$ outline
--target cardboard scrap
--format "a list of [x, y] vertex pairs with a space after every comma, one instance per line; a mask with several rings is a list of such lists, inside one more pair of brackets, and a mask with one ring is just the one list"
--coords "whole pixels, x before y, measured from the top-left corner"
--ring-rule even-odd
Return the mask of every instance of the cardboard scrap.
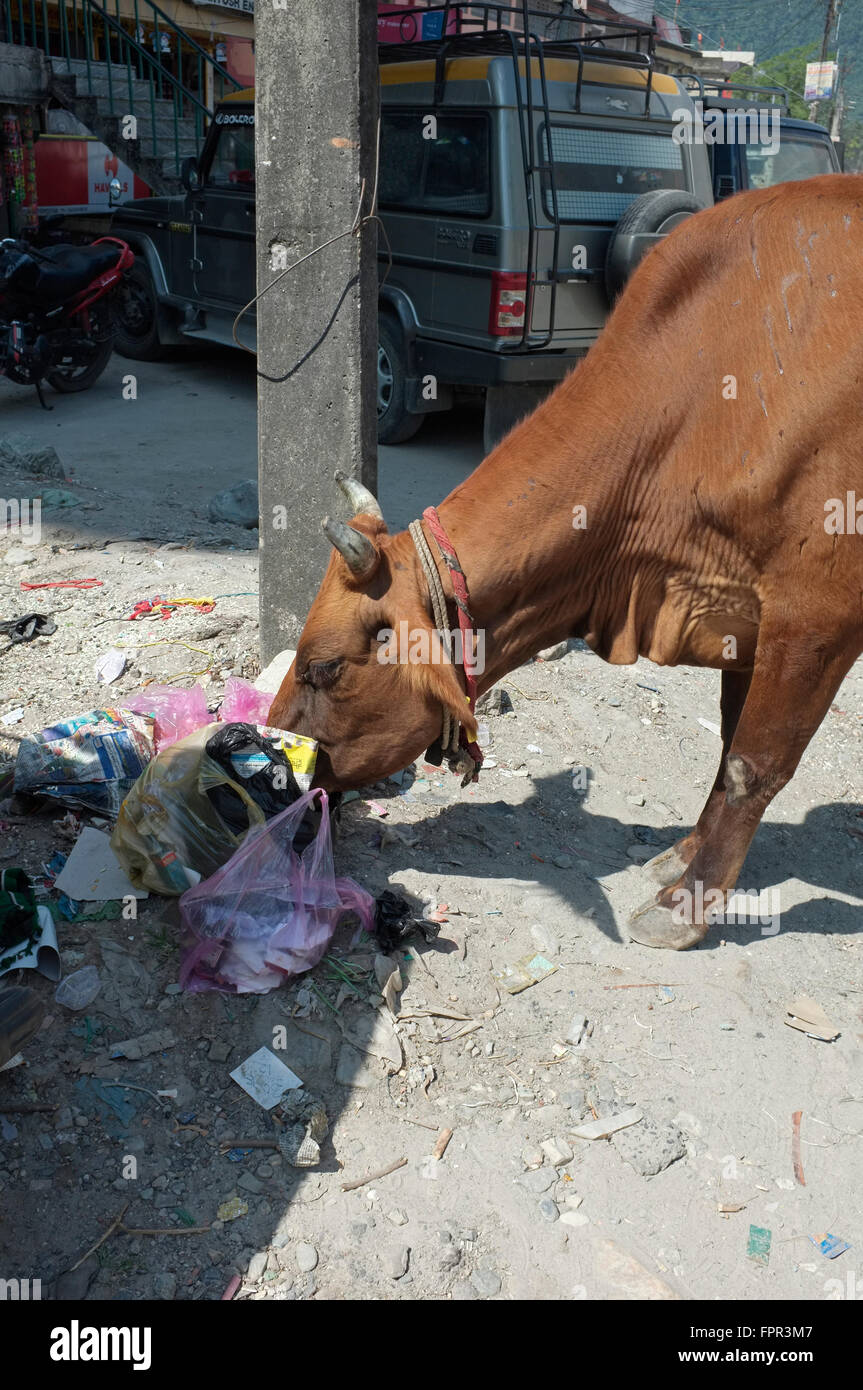
[[520, 992], [557, 971], [558, 967], [547, 959], [540, 953], [523, 957], [512, 964], [508, 964], [492, 972], [495, 982], [508, 993], [513, 994]]
[[839, 1037], [841, 1031], [834, 1026], [818, 1003], [807, 996], [800, 996], [787, 1007], [787, 1016], [784, 1021], [789, 1026], [796, 1029], [817, 1040], [832, 1041]]
[[110, 844], [109, 836], [101, 831], [88, 826], [83, 828], [61, 871], [54, 881], [54, 887], [76, 902], [87, 901], [101, 901], [131, 897], [142, 899], [149, 897], [148, 891], [135, 888], [128, 878]]
[[110, 1045], [110, 1058], [124, 1057], [130, 1060], [138, 1060], [144, 1057], [171, 1047], [176, 1044], [176, 1039], [169, 1029], [161, 1029]]
[[302, 1087], [302, 1080], [268, 1048], [262, 1047], [248, 1058], [229, 1074], [247, 1094], [265, 1109], [270, 1110], [276, 1106], [286, 1091]]
[[637, 1105], [617, 1114], [578, 1125], [566, 1132], [576, 1137], [590, 1140], [605, 1138], [620, 1130], [640, 1122], [643, 1118], [643, 1112]]
[[772, 1238], [772, 1232], [766, 1228], [760, 1228], [754, 1225], [750, 1225], [747, 1249], [747, 1257], [756, 1262], [766, 1266], [769, 1262], [769, 1257]]
[[809, 1238], [818, 1247], [821, 1253], [830, 1259], [834, 1259], [852, 1247], [849, 1244], [831, 1233], [822, 1233]]

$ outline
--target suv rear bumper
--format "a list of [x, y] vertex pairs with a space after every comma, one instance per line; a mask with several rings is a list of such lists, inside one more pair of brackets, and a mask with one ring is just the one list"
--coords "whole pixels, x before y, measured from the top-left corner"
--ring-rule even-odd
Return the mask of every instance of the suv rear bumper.
[[414, 371], [419, 376], [433, 375], [441, 384], [484, 386], [524, 383], [554, 382], [563, 379], [587, 352], [588, 345], [563, 352], [504, 353], [487, 351], [418, 338], [412, 343]]

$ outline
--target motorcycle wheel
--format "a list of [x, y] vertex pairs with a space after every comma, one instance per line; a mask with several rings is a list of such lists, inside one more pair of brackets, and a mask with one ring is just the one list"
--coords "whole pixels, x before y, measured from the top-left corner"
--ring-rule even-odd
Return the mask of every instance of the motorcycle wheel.
[[56, 392], [65, 394], [79, 392], [89, 389], [95, 382], [105, 369], [113, 353], [113, 338], [108, 338], [96, 345], [95, 350], [86, 363], [67, 363], [53, 370], [46, 375], [46, 379]]

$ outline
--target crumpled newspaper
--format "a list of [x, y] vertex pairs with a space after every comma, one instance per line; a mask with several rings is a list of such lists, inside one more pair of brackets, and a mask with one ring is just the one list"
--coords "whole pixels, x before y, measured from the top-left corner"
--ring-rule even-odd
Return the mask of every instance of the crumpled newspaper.
[[279, 1104], [279, 1113], [284, 1121], [284, 1128], [276, 1134], [280, 1151], [287, 1162], [295, 1167], [304, 1168], [316, 1166], [320, 1161], [320, 1145], [327, 1136], [329, 1128], [327, 1116], [322, 1102], [301, 1089], [288, 1093]]

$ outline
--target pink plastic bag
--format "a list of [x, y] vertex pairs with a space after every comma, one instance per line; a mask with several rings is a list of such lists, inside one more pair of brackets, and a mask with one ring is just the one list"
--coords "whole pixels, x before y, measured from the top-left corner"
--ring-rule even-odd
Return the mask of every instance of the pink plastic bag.
[[[164, 686], [152, 686], [123, 700], [122, 707], [137, 713], [151, 714], [155, 719], [156, 751], [159, 752], [198, 729], [214, 721], [214, 716], [208, 712], [205, 691], [196, 683], [191, 689], [176, 689]], [[217, 717], [220, 722], [265, 725], [274, 696], [256, 689], [254, 685], [238, 677], [231, 677], [226, 681], [223, 701]]]
[[[327, 795], [322, 789], [312, 789], [265, 825], [251, 831], [227, 863], [212, 876], [186, 891], [180, 899], [181, 918], [190, 940], [181, 965], [180, 983], [186, 991], [220, 990], [227, 993], [265, 993], [291, 977], [312, 969], [325, 954], [343, 913], [356, 912], [367, 932], [373, 929], [375, 900], [350, 878], [335, 878]], [[321, 821], [317, 833], [299, 856], [292, 843], [315, 798], [320, 798]]]
[[218, 717], [220, 721], [227, 723], [249, 723], [255, 725], [266, 725], [268, 713], [274, 698], [272, 694], [260, 691], [252, 684], [238, 677], [229, 677], [225, 684], [224, 695]]
[[213, 721], [213, 717], [209, 714], [204, 690], [196, 683], [191, 689], [185, 690], [162, 686], [152, 686], [147, 689], [122, 700], [122, 707], [137, 713], [152, 715], [155, 719], [156, 752], [160, 752], [174, 743]]

